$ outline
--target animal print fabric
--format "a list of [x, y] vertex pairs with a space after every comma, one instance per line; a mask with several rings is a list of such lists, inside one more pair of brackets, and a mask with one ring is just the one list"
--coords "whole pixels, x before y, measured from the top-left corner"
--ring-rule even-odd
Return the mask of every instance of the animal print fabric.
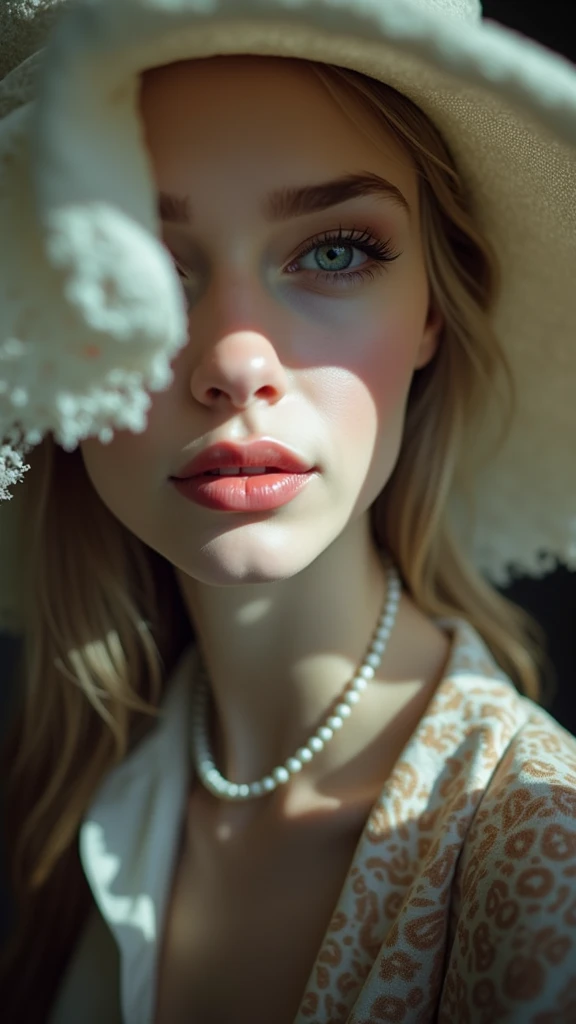
[[498, 669], [474, 630], [459, 622], [451, 667], [371, 812], [313, 970], [295, 1024], [493, 1024], [576, 1024], [576, 740], [535, 704], [521, 697]]
[[[576, 740], [532, 702], [520, 696], [499, 668], [476, 631], [459, 618], [439, 621], [452, 635], [451, 651], [443, 680], [385, 785], [366, 822], [293, 1024], [576, 1024]], [[193, 664], [185, 657], [171, 685], [157, 728], [107, 777], [86, 816], [79, 841], [82, 861], [98, 910], [80, 941], [49, 1024], [153, 1024], [160, 931], [189, 787], [188, 700]]]

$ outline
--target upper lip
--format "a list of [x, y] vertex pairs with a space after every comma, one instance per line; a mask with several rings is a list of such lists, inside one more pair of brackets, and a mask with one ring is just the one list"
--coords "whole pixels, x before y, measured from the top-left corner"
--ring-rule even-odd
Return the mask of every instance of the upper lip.
[[305, 458], [277, 441], [263, 439], [249, 443], [237, 444], [224, 442], [208, 447], [179, 470], [176, 479], [186, 479], [212, 470], [235, 467], [257, 467], [276, 468], [284, 472], [301, 473], [309, 472], [313, 467]]

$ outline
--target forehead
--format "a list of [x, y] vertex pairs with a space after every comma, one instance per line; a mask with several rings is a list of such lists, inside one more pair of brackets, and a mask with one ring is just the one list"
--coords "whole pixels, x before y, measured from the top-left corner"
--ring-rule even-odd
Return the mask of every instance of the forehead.
[[335, 174], [361, 166], [377, 172], [394, 172], [405, 179], [416, 176], [410, 158], [376, 111], [369, 113], [358, 97], [346, 90], [343, 106], [339, 98], [341, 87], [336, 80], [336, 97], [314, 72], [308, 62], [290, 59], [234, 55], [182, 62], [147, 71], [142, 77], [141, 107], [148, 144], [158, 168], [172, 159], [191, 161], [197, 170], [216, 161], [222, 166], [233, 160], [228, 172], [248, 170], [289, 167], [294, 174], [300, 166], [306, 179], [316, 174], [323, 180], [331, 167]]

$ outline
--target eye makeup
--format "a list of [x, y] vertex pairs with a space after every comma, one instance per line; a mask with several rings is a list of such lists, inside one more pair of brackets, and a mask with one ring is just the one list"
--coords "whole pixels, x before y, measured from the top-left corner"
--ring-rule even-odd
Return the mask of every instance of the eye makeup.
[[391, 239], [377, 239], [368, 228], [361, 231], [355, 228], [344, 231], [341, 226], [338, 232], [327, 232], [313, 237], [307, 242], [305, 247], [291, 263], [287, 269], [287, 273], [296, 273], [295, 265], [311, 253], [324, 249], [328, 250], [328, 255], [338, 258], [347, 251], [363, 252], [369, 259], [368, 264], [349, 271], [347, 267], [342, 270], [320, 270], [316, 274], [315, 281], [323, 280], [331, 285], [344, 286], [366, 279], [373, 279], [375, 272], [385, 270], [387, 265], [399, 258], [401, 252], [394, 250]]
[[[326, 231], [309, 238], [298, 254], [290, 260], [284, 271], [288, 275], [312, 275], [315, 282], [322, 282], [331, 287], [348, 287], [366, 280], [372, 280], [376, 274], [385, 271], [389, 265], [401, 256], [402, 252], [395, 249], [390, 238], [377, 238], [369, 228], [362, 230], [355, 228], [343, 229], [341, 225], [337, 231]], [[175, 264], [176, 269], [185, 286], [191, 286], [192, 271], [190, 258], [186, 259], [174, 252], [174, 246], [168, 246]], [[324, 252], [325, 256], [316, 257], [316, 267], [305, 267], [299, 266], [306, 257]], [[367, 257], [367, 261], [360, 265], [354, 265], [354, 254], [361, 253]], [[328, 267], [322, 267], [321, 259], [327, 260]], [[344, 266], [337, 265], [344, 258]], [[189, 250], [190, 242], [187, 238], [187, 246]]]

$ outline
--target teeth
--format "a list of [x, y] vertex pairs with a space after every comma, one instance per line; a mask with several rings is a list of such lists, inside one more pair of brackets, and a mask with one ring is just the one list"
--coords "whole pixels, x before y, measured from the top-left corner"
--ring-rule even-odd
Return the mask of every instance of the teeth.
[[261, 475], [266, 473], [266, 467], [230, 467], [207, 471], [206, 475], [221, 476], [252, 475]]

